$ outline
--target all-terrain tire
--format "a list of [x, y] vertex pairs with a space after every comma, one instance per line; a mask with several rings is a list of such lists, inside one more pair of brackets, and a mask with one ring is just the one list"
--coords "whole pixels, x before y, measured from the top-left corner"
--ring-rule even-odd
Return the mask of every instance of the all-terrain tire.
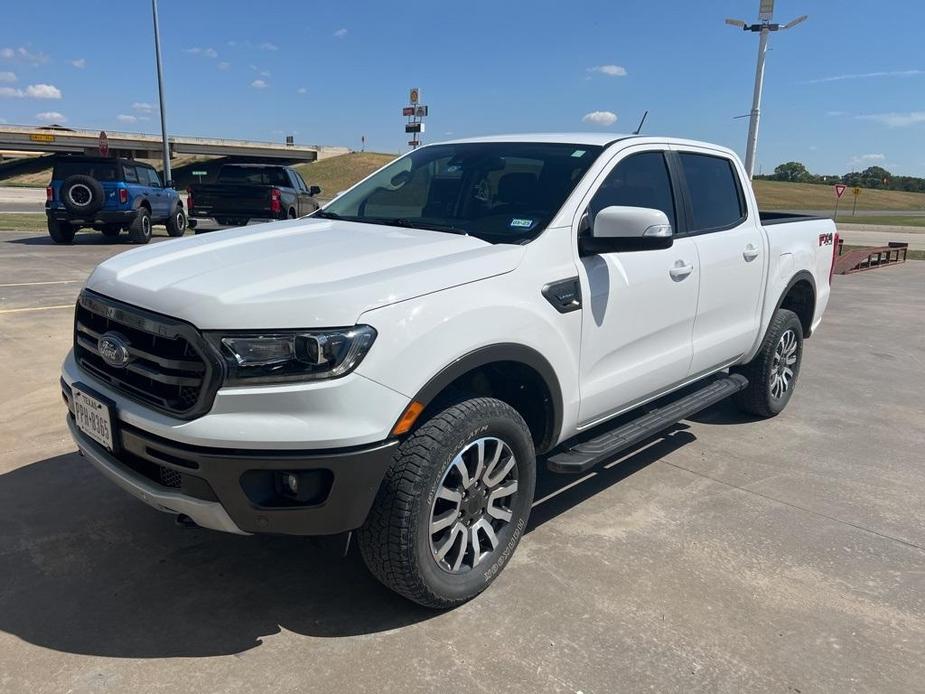
[[50, 237], [58, 244], [68, 244], [72, 243], [77, 230], [73, 225], [67, 222], [63, 222], [52, 219], [47, 219], [47, 226]]
[[129, 228], [129, 239], [132, 244], [146, 244], [150, 241], [152, 233], [151, 230], [151, 217], [150, 213], [146, 207], [140, 207], [136, 216]]
[[64, 207], [76, 217], [86, 219], [104, 206], [105, 202], [105, 192], [100, 182], [91, 176], [82, 174], [75, 174], [67, 178], [62, 182], [59, 195]]
[[188, 221], [183, 207], [178, 205], [165, 223], [169, 236], [174, 237], [179, 237], [183, 236], [188, 225]]
[[797, 383], [803, 352], [803, 331], [801, 322], [795, 313], [786, 309], [779, 309], [772, 318], [759, 351], [748, 364], [735, 367], [730, 371], [747, 376], [749, 385], [733, 397], [740, 410], [764, 418], [776, 416], [785, 408], [792, 396]]
[[[358, 544], [363, 558], [371, 573], [386, 586], [407, 598], [424, 606], [442, 609], [454, 607], [474, 597], [488, 587], [499, 574], [513, 553], [526, 527], [535, 489], [536, 465], [531, 432], [518, 412], [500, 400], [485, 397], [466, 400], [434, 414], [401, 443], [383, 481], [365, 524], [358, 532]], [[441, 567], [433, 531], [438, 505], [448, 503], [443, 496], [457, 467], [453, 461], [466, 459], [472, 471], [472, 448], [477, 450], [476, 459], [514, 460], [507, 478], [500, 480], [493, 490], [517, 482], [504, 511], [510, 518], [493, 530], [494, 544], [474, 528], [482, 521], [466, 520], [489, 491], [475, 481], [479, 473], [472, 474], [466, 500], [458, 502], [461, 523], [475, 523], [472, 529], [459, 531], [479, 537], [481, 546], [480, 561], [473, 560], [473, 541], [468, 542], [469, 559], [458, 569]], [[497, 475], [509, 465], [498, 461], [492, 468], [485, 464], [484, 486], [494, 485], [487, 470], [494, 469]], [[497, 523], [498, 508], [487, 512]], [[509, 456], [492, 452], [509, 450]], [[451, 535], [457, 526], [447, 529]], [[450, 507], [451, 518], [456, 511]]]

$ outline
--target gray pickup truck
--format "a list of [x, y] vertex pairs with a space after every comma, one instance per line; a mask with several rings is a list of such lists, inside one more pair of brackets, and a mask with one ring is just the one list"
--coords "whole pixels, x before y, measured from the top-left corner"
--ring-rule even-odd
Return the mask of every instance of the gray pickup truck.
[[314, 198], [322, 192], [318, 186], [308, 186], [297, 171], [287, 166], [260, 164], [226, 164], [219, 170], [214, 183], [198, 183], [189, 186], [187, 206], [191, 227], [196, 227], [199, 218], [213, 218], [222, 226], [244, 226], [252, 219], [292, 219], [304, 216], [318, 209], [319, 205]]

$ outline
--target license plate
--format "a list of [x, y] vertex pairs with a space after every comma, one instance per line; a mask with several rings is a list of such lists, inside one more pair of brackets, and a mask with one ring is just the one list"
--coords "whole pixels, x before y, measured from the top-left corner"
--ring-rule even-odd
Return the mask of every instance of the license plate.
[[76, 386], [72, 386], [72, 397], [77, 427], [82, 432], [111, 452], [114, 450], [113, 424], [114, 420], [114, 408], [97, 397], [89, 394]]

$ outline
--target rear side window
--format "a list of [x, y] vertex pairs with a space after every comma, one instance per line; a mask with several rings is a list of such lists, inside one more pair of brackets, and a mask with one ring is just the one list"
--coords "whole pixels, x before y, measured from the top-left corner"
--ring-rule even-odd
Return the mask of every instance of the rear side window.
[[682, 152], [679, 156], [689, 195], [692, 215], [691, 232], [719, 230], [735, 226], [745, 219], [744, 200], [737, 175], [730, 160], [722, 157]]
[[129, 183], [138, 183], [138, 177], [136, 169], [134, 165], [123, 164], [123, 170], [124, 180]]
[[673, 193], [667, 165], [662, 152], [652, 151], [632, 155], [619, 162], [607, 176], [592, 199], [589, 205], [589, 214], [591, 223], [599, 211], [610, 206], [626, 206], [641, 207], [661, 210], [665, 213], [673, 229], [676, 229], [676, 218]]

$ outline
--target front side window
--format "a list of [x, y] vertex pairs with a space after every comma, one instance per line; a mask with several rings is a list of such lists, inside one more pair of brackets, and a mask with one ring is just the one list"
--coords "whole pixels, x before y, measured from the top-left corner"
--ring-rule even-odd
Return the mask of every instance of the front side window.
[[694, 232], [729, 228], [736, 225], [745, 218], [745, 210], [736, 172], [731, 161], [727, 158], [686, 152], [681, 152], [679, 156], [690, 199], [692, 217], [690, 230]]
[[520, 243], [536, 237], [549, 223], [603, 148], [598, 146], [551, 143], [510, 142], [484, 142], [434, 145], [417, 150], [395, 161], [318, 212], [314, 216], [468, 234], [493, 243]]
[[668, 169], [664, 154], [658, 151], [651, 151], [631, 155], [619, 162], [606, 177], [589, 204], [589, 220], [592, 224], [595, 216], [600, 210], [612, 206], [627, 206], [657, 209], [665, 213], [673, 229], [676, 229], [676, 216], [673, 193]]

